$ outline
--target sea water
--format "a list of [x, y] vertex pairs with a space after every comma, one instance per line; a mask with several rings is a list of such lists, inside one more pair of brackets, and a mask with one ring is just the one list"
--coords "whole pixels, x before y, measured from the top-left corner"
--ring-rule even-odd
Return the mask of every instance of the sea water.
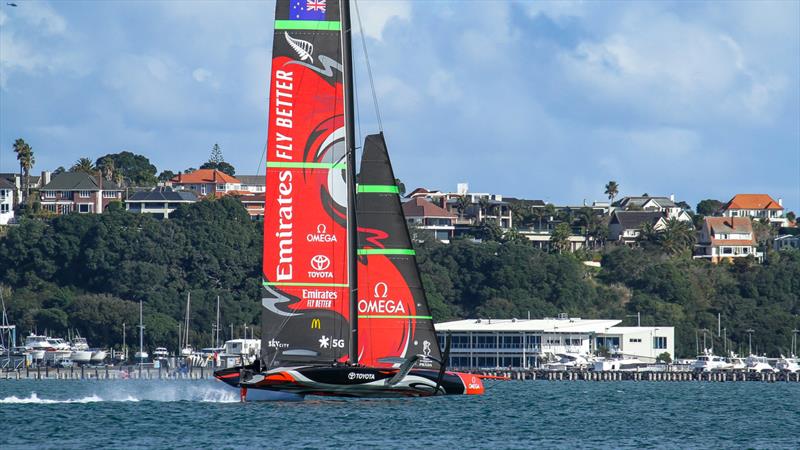
[[0, 448], [294, 448], [418, 448], [427, 446], [450, 448], [800, 448], [800, 383], [622, 382], [501, 382], [489, 388], [485, 396], [457, 396], [411, 399], [335, 399], [310, 397], [301, 403], [239, 403], [236, 392], [214, 381], [0, 381]]

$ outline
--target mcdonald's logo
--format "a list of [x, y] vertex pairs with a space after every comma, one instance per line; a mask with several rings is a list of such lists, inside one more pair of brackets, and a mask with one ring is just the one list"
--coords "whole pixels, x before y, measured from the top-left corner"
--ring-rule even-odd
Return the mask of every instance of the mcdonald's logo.
[[321, 321], [319, 318], [315, 318], [311, 320], [311, 329], [321, 329]]

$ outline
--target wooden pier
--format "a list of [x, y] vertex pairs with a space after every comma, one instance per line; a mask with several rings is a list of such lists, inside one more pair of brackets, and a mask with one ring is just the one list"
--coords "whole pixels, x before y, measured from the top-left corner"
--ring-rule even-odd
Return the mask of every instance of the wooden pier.
[[800, 382], [800, 372], [794, 373], [781, 372], [773, 373], [762, 372], [732, 371], [704, 372], [680, 371], [673, 372], [667, 371], [606, 371], [602, 372], [588, 371], [553, 371], [537, 370], [515, 371], [473, 371], [468, 372], [484, 375], [508, 377], [513, 380], [579, 381], [634, 381], [663, 382], [739, 382], [743, 381], [774, 382]]

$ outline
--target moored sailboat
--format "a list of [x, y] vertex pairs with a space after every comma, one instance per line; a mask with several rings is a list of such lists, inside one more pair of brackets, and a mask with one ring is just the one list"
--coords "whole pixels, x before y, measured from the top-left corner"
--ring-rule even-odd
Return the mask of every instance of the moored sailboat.
[[366, 137], [357, 186], [355, 182], [355, 143], [349, 7], [347, 0], [326, 2], [277, 0], [273, 46], [264, 232], [261, 355], [253, 364], [216, 371], [215, 377], [240, 390], [242, 399], [283, 399], [314, 395], [368, 397], [428, 396], [446, 394], [482, 394], [484, 390], [482, 376], [446, 371], [450, 341], [441, 352], [400, 203], [399, 194], [382, 133]]

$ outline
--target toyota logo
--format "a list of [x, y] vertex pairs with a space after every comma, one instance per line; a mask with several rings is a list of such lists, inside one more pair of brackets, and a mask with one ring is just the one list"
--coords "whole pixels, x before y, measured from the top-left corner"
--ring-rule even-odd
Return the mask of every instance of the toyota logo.
[[356, 375], [354, 372], [350, 372], [348, 375], [348, 379], [351, 380], [355, 379]]
[[323, 255], [316, 255], [311, 259], [310, 263], [313, 269], [318, 271], [322, 271], [327, 269], [330, 265], [330, 260], [327, 256]]
[[374, 290], [374, 294], [375, 298], [386, 298], [388, 294], [388, 285], [384, 282], [379, 282], [375, 285]]
[[323, 224], [319, 224], [317, 227], [317, 233], [320, 234], [325, 234], [326, 232], [326, 226]]

